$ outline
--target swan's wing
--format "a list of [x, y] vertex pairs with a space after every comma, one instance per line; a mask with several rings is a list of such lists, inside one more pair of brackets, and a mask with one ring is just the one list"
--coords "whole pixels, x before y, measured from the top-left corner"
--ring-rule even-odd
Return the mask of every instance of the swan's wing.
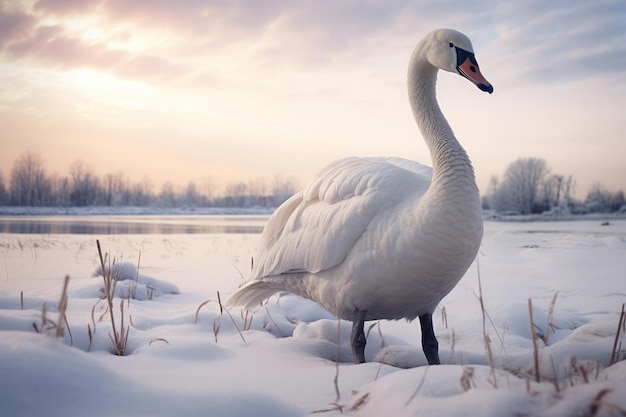
[[259, 252], [249, 281], [272, 275], [306, 271], [315, 273], [338, 265], [344, 260], [356, 242], [377, 216], [390, 215], [390, 209], [409, 199], [419, 198], [429, 186], [432, 170], [418, 163], [398, 158], [346, 158], [331, 164], [316, 175], [308, 187], [288, 200], [276, 210], [269, 220], [262, 234]]

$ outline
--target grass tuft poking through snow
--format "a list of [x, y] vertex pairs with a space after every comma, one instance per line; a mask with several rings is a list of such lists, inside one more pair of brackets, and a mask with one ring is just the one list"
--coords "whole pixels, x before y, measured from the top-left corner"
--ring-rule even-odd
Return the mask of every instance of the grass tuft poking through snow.
[[[113, 299], [115, 294], [115, 287], [119, 278], [114, 276], [114, 269], [112, 268], [111, 261], [108, 255], [103, 255], [99, 240], [96, 241], [99, 256], [104, 284], [104, 297], [106, 301], [112, 330], [108, 335], [113, 345], [113, 353], [118, 356], [124, 356], [128, 342], [128, 337], [130, 329], [130, 325], [125, 325], [124, 299], [120, 300], [119, 308], [120, 314], [120, 319], [119, 330], [116, 323], [114, 311]], [[130, 291], [129, 293], [129, 301], [130, 299]], [[109, 264], [107, 265], [107, 260]]]
[[533, 316], [532, 301], [529, 297], [528, 301], [529, 317], [531, 339], [533, 347], [533, 351], [534, 369], [535, 380], [537, 383], [541, 382], [540, 370], [539, 363], [539, 354], [537, 346], [537, 337], [535, 331], [535, 326]]
[[621, 339], [626, 333], [626, 313], [625, 308], [626, 302], [622, 306], [617, 328], [609, 362], [609, 366], [619, 361], [619, 354], [622, 350], [622, 346]]
[[[66, 275], [64, 282], [60, 300], [57, 305], [57, 312], [58, 316], [56, 320], [49, 317], [46, 302], [43, 303], [40, 324], [33, 322], [33, 327], [37, 333], [52, 334], [55, 338], [60, 339], [64, 338], [66, 327], [70, 338], [70, 345], [73, 345], [73, 339], [69, 325], [67, 321], [66, 313], [68, 304], [68, 298], [67, 293], [70, 277]], [[20, 298], [20, 310], [24, 309], [23, 291]]]
[[[220, 331], [222, 318], [224, 311], [228, 315], [232, 323], [236, 329], [239, 335], [244, 343], [246, 342], [245, 338], [242, 333], [233, 317], [226, 307], [223, 306], [221, 299], [220, 293], [221, 292], [217, 291], [217, 300], [207, 300], [201, 303], [196, 310], [195, 315], [195, 323], [198, 323], [199, 315], [201, 309], [205, 306], [211, 303], [217, 303], [219, 307], [220, 314], [214, 318], [213, 323], [213, 331], [216, 344], [218, 341], [218, 335]], [[246, 315], [244, 319], [244, 330], [246, 330], [248, 313], [246, 310]], [[250, 320], [251, 323], [251, 317]]]

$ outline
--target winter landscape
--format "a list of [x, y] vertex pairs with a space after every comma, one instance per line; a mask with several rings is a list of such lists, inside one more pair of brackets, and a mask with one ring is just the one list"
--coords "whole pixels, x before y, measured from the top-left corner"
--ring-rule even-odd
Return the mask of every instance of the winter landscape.
[[[367, 364], [353, 365], [349, 342], [350, 322], [340, 322], [314, 303], [285, 293], [250, 311], [221, 308], [248, 273], [265, 217], [224, 216], [219, 222], [244, 223], [251, 228], [184, 233], [177, 230], [146, 234], [0, 234], [0, 375], [0, 407], [4, 416], [124, 416], [244, 416], [359, 415], [434, 416], [617, 416], [626, 414], [626, 341], [622, 309], [626, 296], [626, 219], [518, 222], [485, 221], [485, 234], [478, 258], [456, 288], [441, 303], [434, 316], [443, 365], [428, 367], [421, 349], [419, 323], [382, 321], [368, 323]], [[103, 291], [105, 284], [96, 243], [98, 239], [108, 278], [113, 279], [111, 310]], [[187, 222], [206, 223], [211, 216], [196, 216]], [[3, 221], [24, 221], [28, 216], [4, 217]], [[65, 276], [69, 276], [65, 302], [62, 296]], [[185, 218], [173, 218], [169, 222], [185, 223]]]
[[[541, 2], [462, 1], [258, 2], [95, 0], [0, 0], [0, 416], [453, 416], [626, 416], [626, 198], [624, 181], [626, 69], [626, 8], [620, 0]], [[292, 290], [311, 295], [341, 317], [353, 317], [359, 330], [365, 318], [418, 316], [429, 330], [432, 308], [441, 366], [431, 333], [427, 361], [418, 322], [380, 320], [366, 322], [367, 347], [353, 356], [350, 326], [315, 303], [283, 291], [262, 302], [251, 294], [252, 308], [231, 307], [245, 290], [237, 291], [248, 276], [268, 280], [246, 288]], [[264, 236], [260, 233], [272, 213], [276, 213]]]

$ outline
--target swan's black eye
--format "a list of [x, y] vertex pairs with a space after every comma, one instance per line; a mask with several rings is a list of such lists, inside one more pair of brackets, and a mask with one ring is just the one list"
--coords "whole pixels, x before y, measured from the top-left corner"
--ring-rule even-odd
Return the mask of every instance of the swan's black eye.
[[449, 44], [449, 48], [450, 46], [451, 48], [455, 46], [454, 45], [451, 41]]
[[474, 73], [476, 73], [476, 70], [475, 66], [471, 65], [470, 68], [470, 70]]

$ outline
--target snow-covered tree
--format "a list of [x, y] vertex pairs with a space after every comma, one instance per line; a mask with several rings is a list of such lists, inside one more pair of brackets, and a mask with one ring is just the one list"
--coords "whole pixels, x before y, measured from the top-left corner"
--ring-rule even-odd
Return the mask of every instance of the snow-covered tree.
[[42, 206], [49, 203], [51, 191], [51, 185], [46, 173], [44, 161], [38, 153], [30, 152], [25, 152], [15, 162], [11, 172], [10, 185], [10, 201], [12, 205], [29, 206]]
[[9, 202], [9, 196], [5, 183], [4, 175], [3, 174], [1, 170], [0, 173], [0, 205], [7, 205]]
[[539, 201], [541, 188], [544, 180], [549, 171], [548, 167], [544, 159], [530, 157], [528, 158], [519, 158], [508, 166], [504, 174], [504, 178], [500, 183], [494, 182], [495, 188], [490, 198], [490, 203], [491, 207], [500, 212], [508, 211], [523, 214], [529, 214], [533, 212]]

